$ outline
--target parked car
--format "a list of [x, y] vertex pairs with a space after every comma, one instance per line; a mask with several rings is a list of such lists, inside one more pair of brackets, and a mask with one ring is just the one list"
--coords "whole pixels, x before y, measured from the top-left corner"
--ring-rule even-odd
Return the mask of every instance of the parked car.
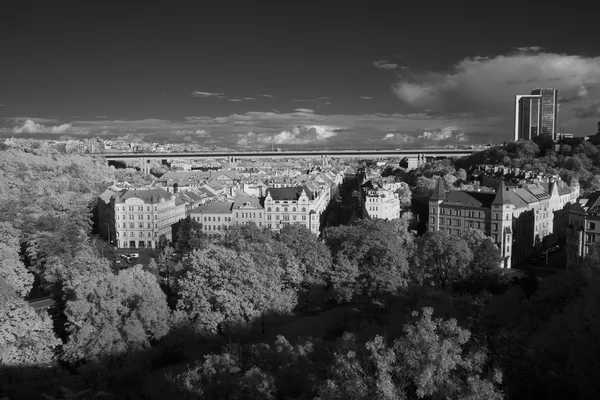
[[125, 259], [129, 258], [129, 255], [127, 254], [121, 254], [121, 258]]
[[139, 258], [139, 254], [137, 253], [133, 253], [129, 254], [129, 257], [134, 259], [138, 259]]

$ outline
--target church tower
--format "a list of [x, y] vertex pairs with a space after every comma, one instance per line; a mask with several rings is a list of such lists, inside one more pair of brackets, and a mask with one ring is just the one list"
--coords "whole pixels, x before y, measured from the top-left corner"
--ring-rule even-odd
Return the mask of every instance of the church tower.
[[435, 188], [432, 195], [429, 200], [429, 214], [428, 231], [439, 231], [440, 221], [440, 207], [445, 198], [445, 191], [441, 176], [439, 177]]
[[491, 236], [493, 241], [499, 248], [501, 252], [502, 264], [500, 265], [504, 268], [511, 268], [513, 234], [512, 229], [512, 212], [513, 206], [509, 197], [509, 190], [503, 180], [496, 193], [496, 195], [491, 205]]

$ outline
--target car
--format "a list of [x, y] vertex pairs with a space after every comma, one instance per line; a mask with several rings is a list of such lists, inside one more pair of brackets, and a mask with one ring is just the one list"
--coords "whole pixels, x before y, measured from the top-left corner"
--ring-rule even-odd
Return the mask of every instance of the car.
[[120, 257], [124, 259], [125, 259], [129, 258], [129, 255], [127, 254], [121, 254], [121, 255]]
[[139, 258], [139, 254], [137, 253], [133, 253], [129, 254], [129, 257], [132, 258], [136, 259]]

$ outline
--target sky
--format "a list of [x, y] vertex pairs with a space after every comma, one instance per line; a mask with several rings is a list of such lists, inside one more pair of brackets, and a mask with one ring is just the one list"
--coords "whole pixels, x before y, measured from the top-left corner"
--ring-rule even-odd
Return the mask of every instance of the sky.
[[0, 13], [0, 136], [47, 139], [86, 138], [141, 140], [148, 142], [196, 143], [202, 145], [245, 149], [350, 148], [354, 149], [407, 148], [448, 145], [501, 143], [513, 137], [515, 94], [526, 94], [539, 87], [559, 89], [559, 131], [581, 136], [595, 134], [600, 120], [600, 54], [598, 23], [594, 12], [583, 12], [576, 0], [563, 7], [547, 4], [542, 8], [522, 2], [494, 4], [483, 2], [419, 2], [410, 6], [400, 2], [260, 2], [234, 1], [151, 4], [119, 2], [20, 2]]

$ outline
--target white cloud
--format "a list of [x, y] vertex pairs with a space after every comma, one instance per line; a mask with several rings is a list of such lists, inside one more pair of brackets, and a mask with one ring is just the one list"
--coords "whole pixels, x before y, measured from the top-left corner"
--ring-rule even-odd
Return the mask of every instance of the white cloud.
[[330, 126], [323, 126], [315, 125], [313, 126], [297, 126], [289, 130], [283, 130], [278, 133], [273, 135], [266, 133], [257, 134], [253, 132], [238, 135], [237, 146], [246, 147], [253, 145], [265, 146], [273, 144], [278, 145], [293, 145], [312, 144], [324, 141], [336, 136], [340, 133], [341, 128]]
[[231, 98], [227, 100], [230, 100], [228, 101], [236, 102], [240, 102], [243, 100], [241, 99]]
[[374, 99], [372, 97], [368, 96], [360, 96], [361, 99], [364, 99], [369, 100]]
[[46, 133], [56, 133], [60, 134], [64, 133], [68, 131], [72, 128], [72, 124], [64, 124], [57, 126], [47, 127], [33, 121], [29, 119], [24, 122], [23, 125], [13, 127], [13, 132], [16, 134], [29, 133], [27, 134]]
[[462, 131], [458, 131], [458, 127], [446, 127], [441, 129], [433, 131], [426, 131], [419, 135], [418, 138], [437, 142], [442, 141], [448, 141], [449, 139], [453, 139], [456, 141], [463, 142], [468, 140], [468, 137]]
[[386, 140], [394, 138], [394, 134], [390, 133], [388, 133], [388, 135], [387, 133], [383, 139], [384, 140]]
[[223, 94], [221, 93], [215, 93], [199, 91], [193, 91], [189, 94], [192, 96], [197, 97], [210, 97], [223, 96]]
[[527, 46], [523, 47], [517, 47], [517, 50], [523, 52], [539, 52], [544, 49], [544, 47], [538, 46]]
[[395, 63], [391, 63], [386, 60], [378, 60], [373, 62], [373, 66], [377, 67], [376, 68], [392, 70], [390, 69], [396, 69], [399, 65]]
[[594, 127], [589, 122], [581, 120], [581, 115], [589, 115], [578, 111], [600, 101], [600, 90], [595, 90], [600, 84], [600, 57], [593, 58], [581, 56], [543, 52], [534, 45], [525, 51], [492, 57], [472, 57], [461, 60], [448, 72], [431, 71], [419, 73], [412, 72], [405, 75], [391, 88], [398, 98], [416, 112], [429, 110], [452, 119], [452, 115], [468, 112], [481, 121], [487, 118], [497, 119], [498, 127], [503, 127], [504, 133], [495, 141], [501, 141], [510, 138], [513, 121], [515, 94], [529, 94], [533, 88], [556, 88], [563, 100], [559, 117], [560, 123], [566, 125], [567, 132], [578, 135], [589, 134]]
[[314, 113], [314, 110], [305, 108], [298, 108], [294, 110], [297, 112], [302, 113]]
[[274, 98], [275, 96], [268, 94], [264, 94], [261, 96], [269, 98]]

